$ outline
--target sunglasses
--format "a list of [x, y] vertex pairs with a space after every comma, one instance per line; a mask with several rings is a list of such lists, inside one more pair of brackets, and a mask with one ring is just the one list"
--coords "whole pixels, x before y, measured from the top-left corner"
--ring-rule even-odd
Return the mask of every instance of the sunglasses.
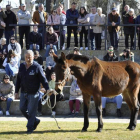
[[113, 52], [113, 50], [109, 50], [107, 51]]
[[50, 52], [48, 53], [52, 53], [54, 52]]
[[10, 79], [8, 78], [4, 78], [4, 80]]
[[9, 39], [12, 40], [16, 40], [14, 39]]
[[56, 13], [56, 11], [53, 11], [53, 13]]
[[117, 11], [113, 11], [111, 12], [115, 12]]

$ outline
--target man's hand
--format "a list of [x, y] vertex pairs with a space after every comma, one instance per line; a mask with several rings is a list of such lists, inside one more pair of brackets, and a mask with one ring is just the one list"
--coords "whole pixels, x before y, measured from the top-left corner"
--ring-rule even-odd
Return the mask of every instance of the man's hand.
[[19, 94], [17, 93], [15, 93], [15, 99], [19, 99]]
[[53, 90], [47, 90], [47, 93], [50, 97], [53, 93]]
[[48, 69], [51, 70], [51, 66], [48, 66]]
[[115, 26], [117, 24], [113, 22], [112, 21], [112, 26]]

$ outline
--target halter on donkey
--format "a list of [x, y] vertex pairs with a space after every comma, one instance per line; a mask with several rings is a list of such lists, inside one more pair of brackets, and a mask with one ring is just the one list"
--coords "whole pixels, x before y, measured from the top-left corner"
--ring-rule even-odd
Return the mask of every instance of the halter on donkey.
[[66, 56], [65, 55], [64, 53], [61, 53], [61, 57], [59, 59], [54, 53], [54, 59], [56, 63], [56, 65], [54, 69], [56, 74], [56, 90], [60, 89], [60, 91], [65, 84], [64, 82], [62, 83], [63, 80], [67, 78], [68, 73], [72, 72], [73, 75], [77, 78], [77, 82], [82, 92], [84, 101], [84, 125], [82, 129], [82, 131], [87, 131], [87, 129], [89, 125], [88, 115], [90, 100], [91, 95], [92, 95], [95, 103], [97, 116], [98, 118], [98, 126], [97, 131], [100, 133], [103, 127], [102, 114], [101, 96], [108, 97], [113, 97], [121, 93], [123, 94], [124, 99], [128, 105], [131, 112], [130, 122], [128, 127], [127, 128], [127, 129], [134, 130], [136, 126], [137, 122], [137, 119], [139, 111], [139, 104], [138, 97], [140, 86], [140, 66], [136, 63], [130, 61], [116, 62], [108, 62], [102, 61], [96, 58], [94, 58], [90, 60], [86, 57], [87, 56], [70, 54]]

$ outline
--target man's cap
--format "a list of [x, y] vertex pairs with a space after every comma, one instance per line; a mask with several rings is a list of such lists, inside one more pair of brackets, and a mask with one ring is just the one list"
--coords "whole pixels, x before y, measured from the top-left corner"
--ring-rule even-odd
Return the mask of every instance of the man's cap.
[[114, 7], [113, 6], [112, 11], [117, 11], [117, 9], [118, 8]]
[[76, 2], [72, 2], [72, 4], [76, 5], [77, 3]]
[[79, 48], [78, 47], [74, 47], [73, 51], [79, 51]]
[[26, 6], [26, 4], [22, 3], [21, 6]]
[[3, 77], [3, 79], [10, 79], [9, 75], [5, 74]]

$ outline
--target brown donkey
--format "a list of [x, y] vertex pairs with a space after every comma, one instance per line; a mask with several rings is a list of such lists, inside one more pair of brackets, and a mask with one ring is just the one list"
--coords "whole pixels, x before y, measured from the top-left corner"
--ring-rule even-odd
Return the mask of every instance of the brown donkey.
[[92, 95], [95, 103], [97, 116], [98, 118], [98, 126], [97, 131], [100, 133], [103, 127], [102, 115], [102, 111], [101, 96], [108, 97], [113, 97], [121, 93], [123, 93], [124, 100], [125, 100], [128, 105], [131, 112], [130, 122], [128, 127], [127, 128], [127, 129], [134, 130], [136, 126], [137, 122], [137, 119], [139, 111], [139, 104], [138, 97], [140, 86], [140, 66], [136, 63], [130, 61], [116, 62], [108, 62], [102, 61], [94, 57], [93, 59], [89, 60], [89, 58], [85, 56], [81, 55], [68, 54], [66, 57], [62, 51], [60, 59], [54, 53], [54, 59], [56, 63], [55, 69], [54, 69], [56, 73], [56, 90], [62, 90], [62, 89], [70, 74], [71, 73], [77, 78], [77, 82], [79, 86], [82, 91], [84, 102], [84, 125], [82, 129], [82, 131], [87, 131], [87, 129], [89, 125], [88, 115], [90, 100], [91, 95]]

